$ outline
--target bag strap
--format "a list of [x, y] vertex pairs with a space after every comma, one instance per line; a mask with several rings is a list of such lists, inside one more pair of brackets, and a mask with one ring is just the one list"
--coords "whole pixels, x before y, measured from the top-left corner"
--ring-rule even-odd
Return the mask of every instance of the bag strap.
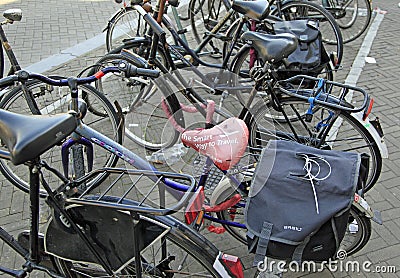
[[266, 255], [269, 241], [270, 241], [271, 234], [272, 232], [273, 224], [268, 222], [264, 222], [262, 228], [258, 241], [256, 252], [253, 264], [253, 266], [257, 266], [260, 261], [262, 262], [264, 259]]
[[300, 264], [302, 260], [302, 256], [305, 248], [309, 241], [310, 241], [311, 235], [308, 235], [303, 241], [303, 242], [298, 245], [295, 249], [292, 256], [292, 261], [294, 261]]

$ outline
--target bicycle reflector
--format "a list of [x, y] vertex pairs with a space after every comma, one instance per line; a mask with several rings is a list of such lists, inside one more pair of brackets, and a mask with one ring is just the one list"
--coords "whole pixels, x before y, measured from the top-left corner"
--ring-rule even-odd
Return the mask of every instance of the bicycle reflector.
[[371, 113], [374, 102], [374, 99], [369, 96], [368, 97], [367, 104], [363, 114], [362, 120], [365, 121], [369, 115]]
[[[230, 277], [240, 278], [244, 278], [243, 269], [242, 263], [238, 257], [226, 254], [220, 253], [218, 260], [222, 265], [226, 271], [227, 272], [228, 272]], [[214, 268], [216, 268], [218, 264], [214, 263]], [[227, 275], [221, 275], [224, 277]], [[221, 272], [217, 270], [219, 272]]]
[[195, 221], [197, 217], [199, 212], [202, 210], [205, 199], [204, 188], [202, 185], [201, 187], [199, 187], [191, 198], [185, 211], [185, 219], [186, 223], [190, 225], [191, 224]]
[[338, 57], [336, 53], [331, 53], [330, 55], [330, 59], [334, 67], [334, 69], [338, 69], [340, 65], [339, 64]]

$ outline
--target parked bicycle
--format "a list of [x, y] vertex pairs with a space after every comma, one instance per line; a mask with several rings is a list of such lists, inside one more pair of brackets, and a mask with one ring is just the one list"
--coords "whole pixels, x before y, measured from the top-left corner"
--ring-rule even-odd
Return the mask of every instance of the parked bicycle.
[[[56, 86], [70, 86], [75, 112], [54, 115], [28, 116], [0, 110], [1, 131], [0, 136], [8, 151], [2, 150], [0, 154], [2, 159], [8, 159], [16, 165], [28, 164], [29, 168], [29, 186], [31, 222], [29, 233], [20, 233], [18, 240], [1, 228], [0, 238], [27, 261], [17, 270], [1, 266], [0, 271], [15, 277], [22, 277], [35, 270], [40, 270], [53, 277], [83, 277], [92, 276], [113, 277], [117, 275], [140, 277], [144, 276], [165, 277], [172, 273], [176, 276], [233, 277], [243, 277], [240, 260], [230, 260], [231, 256], [225, 256], [206, 239], [169, 215], [186, 205], [195, 188], [195, 180], [187, 175], [159, 172], [135, 155], [126, 151], [122, 146], [87, 126], [81, 122], [81, 114], [87, 106], [77, 106], [78, 100], [71, 85], [71, 80], [59, 80], [21, 71], [0, 80], [0, 85], [12, 85], [15, 81], [25, 82], [29, 78], [36, 78]], [[65, 141], [67, 135], [82, 133], [88, 135], [87, 139], [139, 167], [147, 170], [138, 171], [123, 169], [105, 168], [93, 171], [77, 180], [69, 180], [38, 157], [46, 150]], [[46, 202], [53, 212], [43, 237], [38, 230], [40, 186], [46, 191]], [[178, 197], [179, 201], [166, 208], [165, 202], [166, 186], [174, 186], [185, 183], [185, 190]], [[98, 192], [99, 184], [88, 186], [85, 191], [80, 191], [82, 183], [86, 186], [92, 178], [104, 174], [115, 177], [109, 186]], [[51, 189], [44, 176], [44, 171], [48, 171], [62, 180], [57, 188]], [[125, 179], [132, 180], [131, 185], [121, 192], [117, 182]], [[74, 79], [78, 83], [85, 83], [93, 81], [93, 79]], [[49, 267], [43, 264], [46, 259], [54, 264]], [[114, 151], [105, 142], [118, 146]], [[154, 202], [158, 202], [158, 207], [154, 207]], [[129, 71], [133, 75], [138, 71]], [[142, 198], [138, 199], [138, 194], [142, 194]]]
[[[172, 53], [176, 57], [180, 57], [181, 61], [198, 75], [205, 86], [210, 88], [211, 94], [219, 94], [224, 91], [224, 86], [217, 88], [214, 80], [223, 79], [223, 76], [215, 75], [208, 76], [203, 74], [190, 63], [172, 46], [166, 44], [165, 40], [166, 32], [161, 29], [156, 21], [138, 4], [133, 7], [138, 10], [143, 16], [143, 18], [153, 30], [153, 37], [151, 46], [147, 58], [139, 62], [140, 58], [125, 51], [120, 54], [123, 56], [113, 55], [106, 56], [98, 61], [99, 66], [93, 70], [95, 70], [113, 63], [122, 57], [137, 66], [146, 67], [156, 64], [165, 74], [169, 72], [168, 68], [164, 65], [165, 60], [173, 72], [177, 67], [173, 61]], [[135, 80], [123, 80], [119, 83], [120, 77], [116, 75], [116, 79], [106, 79], [111, 85], [103, 86], [102, 81], [97, 81], [97, 87], [105, 93], [110, 90], [120, 87], [121, 91], [127, 88], [132, 99], [131, 103], [128, 103], [131, 111], [139, 108], [142, 112], [131, 113], [133, 117], [138, 117], [137, 121], [132, 123], [132, 129], [127, 132], [129, 138], [149, 149], [155, 149], [167, 146], [178, 137], [172, 136], [171, 141], [162, 143], [149, 141], [144, 137], [148, 129], [141, 126], [142, 121], [138, 118], [143, 114], [146, 115], [151, 111], [155, 111], [154, 107], [155, 103], [151, 99], [155, 99], [159, 102], [159, 92], [149, 89], [144, 93], [142, 89], [148, 84], [148, 81], [136, 78]], [[249, 13], [256, 14], [261, 18], [267, 15], [268, 6], [263, 6], [264, 0], [258, 3], [242, 2], [238, 1], [233, 5], [237, 10], [241, 9]], [[193, 90], [182, 77], [176, 76], [177, 81], [187, 92], [183, 92], [185, 97], [189, 99], [192, 104], [201, 103], [206, 104], [206, 100]], [[175, 108], [171, 108], [178, 121], [180, 121], [179, 105], [175, 94], [170, 94], [167, 99], [168, 105]], [[135, 49], [144, 49], [148, 50], [148, 44], [141, 39], [137, 40], [129, 41], [130, 46], [136, 45]], [[282, 47], [289, 47], [283, 58], [287, 58], [294, 50], [295, 41], [292, 45], [282, 45]], [[286, 38], [278, 36], [275, 37], [271, 35], [263, 40], [276, 40], [280, 48], [280, 39], [286, 40]], [[284, 67], [281, 57], [277, 57], [276, 61], [279, 65]], [[238, 90], [243, 89], [242, 84], [238, 81], [235, 85]], [[223, 65], [227, 65], [228, 60], [230, 55], [226, 55]], [[329, 65], [329, 63], [324, 63], [324, 67]], [[236, 97], [236, 95], [229, 94], [229, 96]], [[205, 67], [211, 65], [204, 63]], [[331, 72], [327, 70], [327, 76]], [[230, 90], [233, 89], [231, 84]], [[162, 41], [159, 45], [158, 41]]]

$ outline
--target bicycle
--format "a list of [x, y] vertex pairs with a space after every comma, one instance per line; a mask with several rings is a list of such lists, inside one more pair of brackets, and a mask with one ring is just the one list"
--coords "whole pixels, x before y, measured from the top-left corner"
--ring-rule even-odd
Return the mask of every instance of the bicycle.
[[[103, 277], [114, 277], [116, 273], [138, 277], [145, 274], [157, 277], [164, 277], [172, 272], [176, 275], [200, 275], [208, 277], [226, 277], [227, 274], [240, 276], [241, 265], [238, 259], [232, 262], [207, 240], [179, 221], [167, 215], [174, 213], [188, 203], [196, 184], [194, 178], [187, 175], [161, 172], [151, 167], [132, 153], [124, 155], [122, 146], [82, 123], [77, 112], [60, 114], [50, 117], [46, 115], [28, 116], [1, 110], [1, 140], [8, 146], [8, 151], [0, 151], [0, 158], [11, 160], [15, 165], [25, 164], [29, 165], [31, 212], [32, 218], [30, 234], [22, 233], [17, 241], [4, 230], [0, 229], [0, 238], [26, 260], [21, 270], [12, 270], [2, 266], [0, 270], [15, 277], [21, 277], [35, 270], [41, 270], [54, 277], [86, 277], [86, 275], [108, 275]], [[76, 180], [69, 180], [38, 157], [48, 149], [63, 141], [72, 133], [81, 133], [89, 135], [88, 139], [113, 152], [132, 164], [148, 170], [135, 170], [108, 168], [95, 170]], [[38, 230], [40, 187], [39, 182], [46, 192], [46, 202], [52, 210], [52, 217], [46, 230], [45, 239], [46, 251], [39, 243], [41, 239]], [[9, 85], [16, 81], [24, 82], [29, 78], [37, 78], [57, 86], [68, 86], [71, 82], [65, 79], [58, 80], [22, 71], [1, 80], [0, 84]], [[109, 185], [100, 191], [99, 184], [88, 186], [84, 192], [78, 190], [81, 184], [104, 172], [115, 177]], [[179, 201], [167, 208], [165, 201], [167, 191], [161, 184], [172, 185], [184, 183], [186, 191], [176, 197]], [[63, 183], [52, 190], [44, 177], [43, 170], [49, 171], [56, 175]], [[42, 254], [54, 261], [53, 269], [49, 269], [40, 263]], [[117, 182], [124, 179], [132, 179], [130, 187], [125, 187], [122, 192]], [[103, 140], [120, 147], [114, 151], [104, 144]], [[88, 83], [91, 79], [75, 79], [79, 83]], [[73, 86], [71, 86], [72, 103], [79, 100], [73, 96]], [[142, 199], [128, 199], [142, 194]], [[79, 111], [83, 112], [84, 106], [80, 106]], [[22, 245], [24, 241], [30, 243], [26, 246]], [[153, 204], [159, 201], [158, 208]], [[138, 74], [132, 70], [130, 74]], [[146, 177], [150, 181], [142, 181]], [[27, 133], [26, 125], [30, 127]], [[122, 236], [116, 238], [116, 233]], [[112, 195], [119, 191], [119, 195]]]
[[[243, 148], [234, 148], [232, 152], [219, 153], [217, 158], [208, 157], [198, 185], [195, 190], [199, 194], [195, 194], [189, 203], [185, 212], [185, 216], [187, 220], [195, 229], [199, 229], [203, 218], [219, 223], [231, 228], [230, 232], [237, 235], [241, 235], [236, 230], [238, 227], [243, 232], [246, 227], [242, 222], [234, 217], [241, 217], [239, 212], [243, 207], [242, 199], [246, 196], [247, 181], [242, 182], [238, 179], [237, 172], [228, 173], [231, 168], [235, 166], [231, 158], [237, 155], [241, 155]], [[112, 153], [116, 154], [128, 164], [138, 169], [151, 172], [160, 173], [153, 166], [119, 144], [101, 134], [82, 123], [77, 124], [79, 125], [71, 127], [75, 134], [87, 139]], [[358, 198], [359, 203], [354, 206], [352, 215], [356, 222], [360, 224], [360, 228], [356, 234], [356, 239], [353, 234], [345, 237], [352, 242], [346, 250], [350, 253], [355, 252], [364, 246], [368, 240], [370, 233], [363, 228], [368, 228], [368, 224], [363, 225], [376, 217], [366, 202], [361, 202], [362, 198]], [[202, 198], [201, 192], [205, 190], [204, 186], [208, 176], [210, 168], [214, 163], [224, 170], [228, 179], [235, 184], [232, 197], [232, 187], [228, 184], [221, 183], [222, 188], [213, 191], [213, 196], [209, 199], [215, 202], [203, 204], [206, 199]], [[166, 186], [166, 190], [172, 194], [174, 198], [181, 198], [191, 187], [186, 184], [167, 179], [163, 181]], [[67, 85], [67, 80], [53, 80], [41, 75], [30, 73], [29, 77], [38, 79], [42, 81], [59, 85]], [[94, 76], [78, 79], [78, 83], [90, 82], [108, 72], [117, 70], [116, 68], [107, 68]], [[122, 70], [128, 75], [134, 75], [138, 73], [137, 69], [122, 62], [118, 70]], [[79, 195], [86, 196], [84, 195], [98, 186], [93, 184], [86, 188], [86, 190]], [[220, 127], [216, 126], [214, 130], [205, 129], [203, 135], [207, 136], [212, 134]], [[11, 76], [7, 82], [19, 80], [19, 76]], [[80, 199], [76, 204], [88, 204], [87, 200]], [[247, 140], [242, 140], [239, 146], [244, 147], [247, 145]], [[249, 168], [242, 168], [239, 174], [244, 174]], [[151, 73], [151, 70], [146, 70], [141, 72], [142, 75]], [[244, 130], [247, 128], [242, 121], [239, 126]], [[7, 157], [7, 152], [1, 151], [2, 157]], [[240, 132], [238, 125], [234, 125], [234, 130]], [[67, 187], [76, 193], [75, 186]], [[234, 119], [229, 120], [235, 123], [242, 120]], [[96, 171], [89, 174], [89, 177], [97, 174]], [[142, 196], [148, 196], [148, 194], [142, 192]], [[189, 146], [193, 147], [193, 139]], [[236, 194], [241, 191], [244, 195]], [[87, 178], [78, 179], [78, 182]], [[221, 158], [222, 164], [217, 160]], [[211, 155], [207, 151], [205, 155]], [[108, 203], [103, 206], [109, 207]], [[216, 218], [213, 214], [218, 213]], [[224, 164], [228, 160], [228, 165]]]

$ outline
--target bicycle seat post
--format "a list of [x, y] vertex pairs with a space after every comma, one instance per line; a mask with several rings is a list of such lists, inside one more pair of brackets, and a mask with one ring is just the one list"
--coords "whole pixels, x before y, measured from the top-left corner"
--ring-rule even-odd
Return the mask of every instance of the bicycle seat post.
[[29, 242], [30, 244], [30, 261], [34, 264], [38, 264], [40, 260], [39, 249], [39, 235], [38, 237], [39, 231], [39, 191], [40, 187], [39, 176], [39, 164], [40, 160], [39, 157], [32, 161], [32, 162], [29, 166], [29, 179], [30, 189], [29, 193], [30, 199], [30, 206], [31, 222]]

